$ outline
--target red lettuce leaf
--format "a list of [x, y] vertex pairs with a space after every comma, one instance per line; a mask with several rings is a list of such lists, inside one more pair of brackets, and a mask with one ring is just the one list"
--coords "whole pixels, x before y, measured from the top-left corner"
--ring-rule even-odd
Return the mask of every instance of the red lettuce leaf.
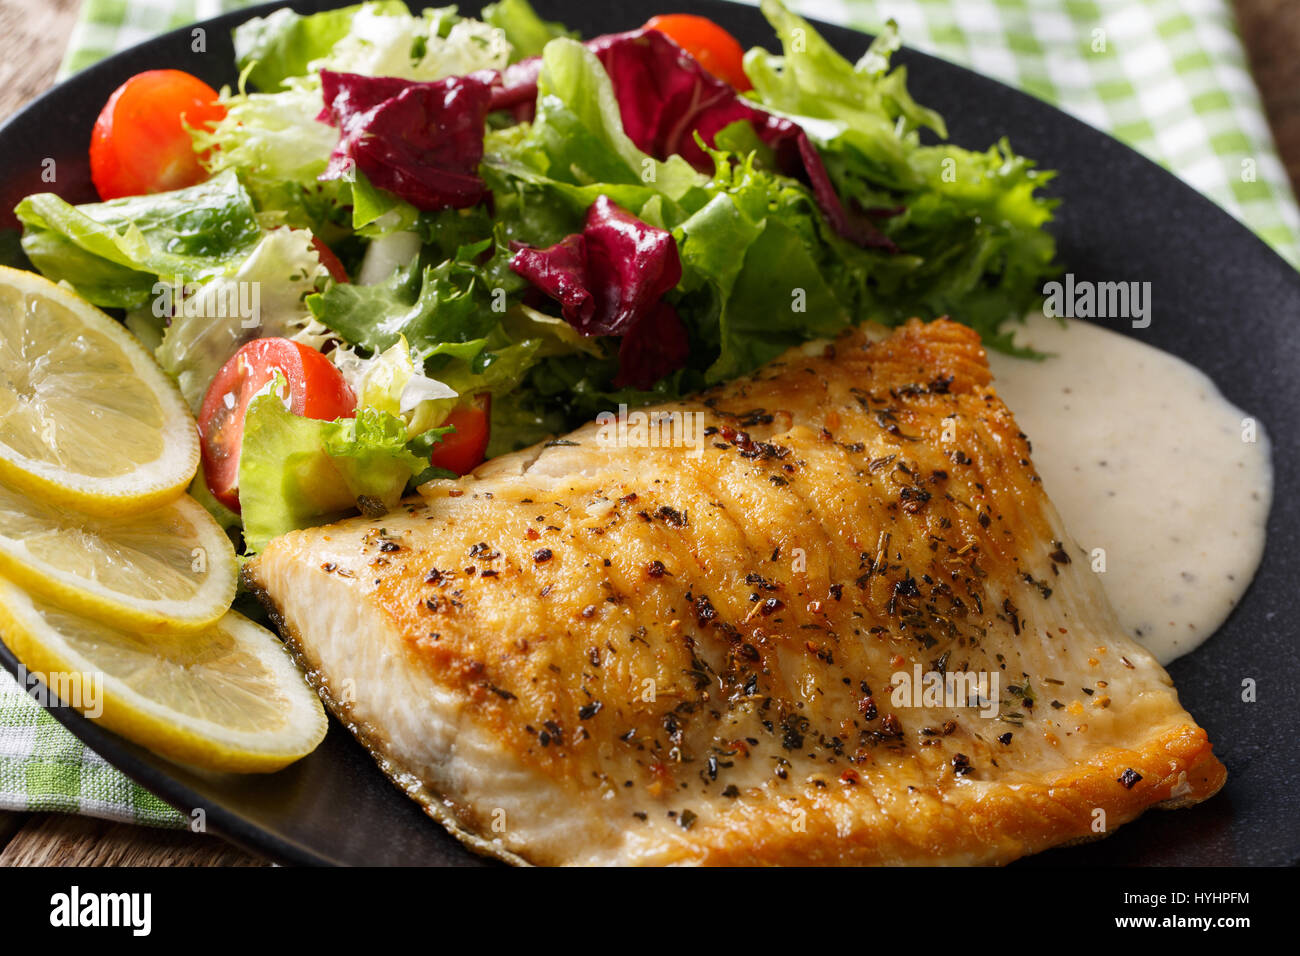
[[582, 233], [569, 236], [549, 248], [539, 249], [516, 243], [510, 268], [560, 304], [562, 317], [583, 335], [621, 336], [619, 372], [614, 384], [645, 389], [685, 363], [689, 350], [688, 334], [675, 309], [661, 298], [680, 281], [682, 268], [677, 247], [671, 234], [641, 221], [602, 195], [589, 207]]
[[485, 198], [489, 191], [477, 172], [483, 153], [485, 122], [497, 76], [488, 71], [426, 83], [391, 78], [321, 71], [324, 107], [318, 119], [340, 129], [340, 136], [323, 179], [342, 178], [353, 164], [376, 186], [389, 191], [422, 210], [471, 207]]

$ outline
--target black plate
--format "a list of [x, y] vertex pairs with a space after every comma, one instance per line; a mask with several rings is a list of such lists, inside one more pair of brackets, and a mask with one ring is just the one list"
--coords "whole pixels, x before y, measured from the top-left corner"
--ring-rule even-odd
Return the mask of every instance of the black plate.
[[[1277, 484], [1266, 553], [1259, 575], [1238, 610], [1214, 638], [1170, 668], [1186, 706], [1207, 730], [1230, 774], [1221, 794], [1194, 809], [1148, 814], [1100, 843], [1039, 855], [1030, 863], [1179, 865], [1296, 863], [1300, 856], [1300, 763], [1288, 754], [1300, 722], [1297, 663], [1300, 508], [1294, 480], [1300, 464], [1300, 337], [1294, 324], [1300, 313], [1300, 275], [1225, 212], [1131, 149], [1040, 101], [962, 68], [912, 51], [902, 53], [916, 98], [946, 116], [954, 142], [979, 149], [1006, 135], [1019, 151], [1060, 172], [1051, 190], [1064, 200], [1053, 228], [1064, 264], [1081, 280], [1152, 282], [1153, 320], [1141, 337], [1196, 364], [1212, 376], [1232, 402], [1263, 420], [1272, 438]], [[472, 865], [483, 862], [466, 851], [380, 774], [369, 756], [336, 721], [319, 750], [283, 772], [259, 778], [209, 775], [178, 767], [60, 707], [55, 717], [115, 766], [184, 812], [201, 806], [210, 830], [252, 850], [292, 863]], [[39, 98], [0, 129], [0, 223], [14, 226], [10, 210], [24, 194], [53, 188], [72, 202], [94, 199], [85, 158], [89, 132], [107, 93], [139, 70], [172, 67], [195, 73], [216, 87], [236, 81], [229, 31], [240, 21], [283, 5], [275, 3], [205, 21], [207, 53], [193, 54], [191, 26], [149, 41], [92, 67]], [[538, 11], [591, 35], [636, 27], [662, 6], [650, 3], [537, 0]], [[685, 5], [726, 25], [746, 47], [774, 41], [758, 10], [715, 0], [701, 0]], [[833, 45], [856, 59], [867, 43], [861, 33], [818, 24]], [[1241, 687], [1247, 677], [1258, 684], [1258, 703], [1242, 702]], [[57, 180], [53, 186], [40, 178], [44, 158], [56, 159]], [[326, 1], [289, 4], [303, 13], [343, 4]], [[16, 659], [0, 645], [0, 660], [14, 672]]]

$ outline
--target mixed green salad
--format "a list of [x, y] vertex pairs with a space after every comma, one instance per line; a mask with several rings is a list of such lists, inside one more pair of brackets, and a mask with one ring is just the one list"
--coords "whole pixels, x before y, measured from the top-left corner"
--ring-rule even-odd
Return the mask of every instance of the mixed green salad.
[[1045, 174], [1003, 141], [977, 153], [948, 144], [943, 119], [908, 95], [904, 68], [889, 66], [899, 41], [891, 25], [852, 63], [776, 0], [761, 3], [783, 51], [743, 50], [722, 28], [698, 16], [666, 15], [627, 33], [591, 38], [540, 18], [525, 0], [499, 0], [474, 20], [449, 7], [413, 13], [399, 0], [377, 0], [305, 17], [285, 8], [237, 28], [238, 86], [218, 92], [180, 70], [152, 70], [133, 78], [110, 97], [91, 137], [91, 171], [102, 202], [73, 206], [52, 193], [28, 196], [18, 207], [24, 253], [37, 269], [102, 307], [116, 309], [177, 383], [199, 422], [204, 464], [193, 493], [255, 552], [274, 535], [359, 510], [379, 514], [428, 478], [464, 473], [487, 457], [541, 441], [615, 407], [671, 399], [752, 370], [793, 345], [870, 318], [886, 324], [946, 314], [977, 329], [991, 347], [1010, 349], [1003, 323], [1026, 312], [1055, 266]]

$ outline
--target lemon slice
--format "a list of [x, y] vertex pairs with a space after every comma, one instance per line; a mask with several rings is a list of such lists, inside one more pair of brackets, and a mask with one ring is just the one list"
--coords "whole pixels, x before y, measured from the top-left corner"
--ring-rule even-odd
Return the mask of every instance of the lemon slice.
[[193, 478], [200, 460], [196, 426], [176, 387], [124, 327], [69, 291], [36, 274], [0, 266], [0, 476], [30, 494], [96, 514], [136, 513], [154, 508], [179, 495]]
[[0, 633], [15, 655], [67, 703], [116, 732], [172, 760], [210, 770], [240, 772], [271, 772], [309, 754], [322, 740], [328, 727], [321, 702], [305, 681], [283, 644], [273, 634], [232, 610], [211, 628], [192, 635], [143, 636], [70, 613], [31, 597], [8, 580], [0, 579]]
[[74, 611], [146, 632], [199, 630], [220, 619], [235, 596], [237, 577], [236, 559], [230, 539], [206, 510], [187, 494], [145, 514], [118, 518], [96, 517], [32, 499], [0, 480], [0, 572], [33, 593]]

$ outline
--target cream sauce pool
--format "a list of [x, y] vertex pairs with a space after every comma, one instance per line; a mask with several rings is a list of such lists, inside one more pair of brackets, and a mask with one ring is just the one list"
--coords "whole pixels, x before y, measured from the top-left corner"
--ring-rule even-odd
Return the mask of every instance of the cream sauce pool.
[[1195, 648], [1219, 627], [1246, 590], [1261, 558], [1272, 488], [1271, 454], [1261, 424], [1226, 400], [1206, 374], [1170, 354], [1094, 324], [1030, 314], [1016, 341], [1052, 356], [1037, 362], [989, 352], [995, 387], [1032, 443], [1034, 463], [1070, 535], [1093, 556], [1094, 570], [1104, 555], [1103, 587], [1126, 630], [1165, 664]]

